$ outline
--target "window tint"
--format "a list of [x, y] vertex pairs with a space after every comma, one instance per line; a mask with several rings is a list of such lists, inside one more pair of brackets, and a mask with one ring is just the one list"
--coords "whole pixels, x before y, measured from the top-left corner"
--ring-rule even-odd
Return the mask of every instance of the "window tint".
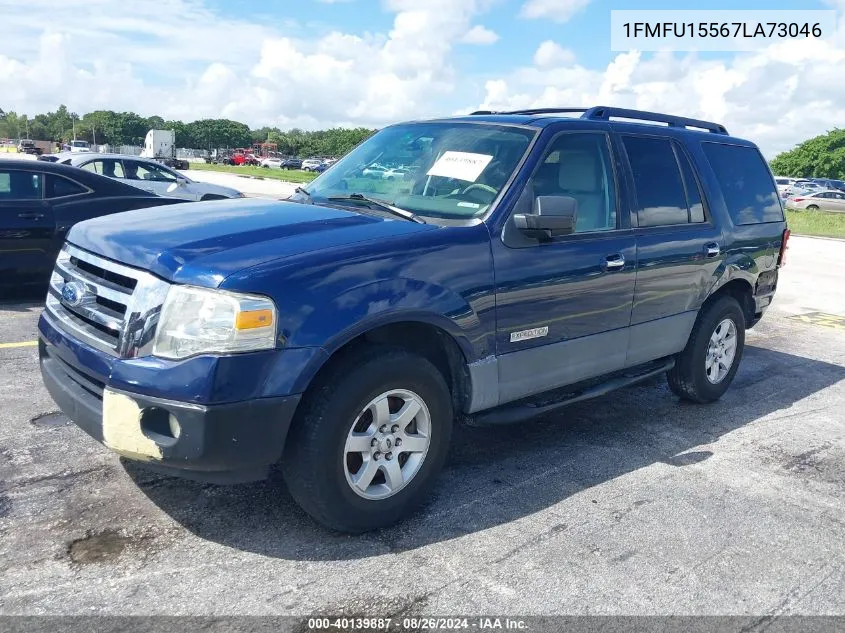
[[127, 161], [127, 178], [140, 180], [164, 182], [176, 182], [176, 177], [163, 169], [151, 164], [132, 161]]
[[42, 191], [42, 174], [38, 172], [11, 170], [0, 170], [0, 200], [25, 200], [40, 199]]
[[48, 178], [47, 183], [46, 198], [56, 198], [87, 193], [86, 188], [66, 178], [51, 174]]
[[125, 178], [124, 170], [122, 164], [119, 160], [109, 159], [92, 161], [82, 166], [82, 169], [95, 173], [109, 177], [118, 178]]
[[770, 172], [760, 152], [755, 148], [704, 142], [703, 148], [720, 184], [727, 208], [736, 225], [784, 221], [783, 210]]
[[531, 185], [534, 196], [570, 196], [578, 202], [575, 233], [612, 230], [617, 227], [616, 188], [607, 140], [605, 134], [589, 133], [560, 134], [552, 144], [545, 159], [532, 178]]
[[640, 137], [624, 137], [624, 143], [634, 179], [634, 184], [638, 205], [638, 223], [640, 227], [685, 224], [690, 220], [685, 189], [671, 142], [667, 139]]
[[681, 168], [686, 194], [687, 203], [689, 210], [689, 222], [694, 223], [705, 222], [705, 215], [703, 202], [700, 188], [694, 174], [692, 166], [684, 150], [677, 145], [673, 145]]

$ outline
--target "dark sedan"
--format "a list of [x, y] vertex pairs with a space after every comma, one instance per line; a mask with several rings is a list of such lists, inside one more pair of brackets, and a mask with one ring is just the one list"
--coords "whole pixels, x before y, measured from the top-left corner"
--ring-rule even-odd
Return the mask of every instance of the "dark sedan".
[[280, 165], [280, 169], [301, 169], [303, 164], [302, 159], [293, 158], [283, 159]]
[[72, 167], [44, 161], [22, 160], [0, 160], [0, 296], [15, 288], [33, 285], [46, 285], [58, 252], [70, 227], [83, 220], [128, 210], [183, 202], [176, 199], [160, 197], [106, 177]]

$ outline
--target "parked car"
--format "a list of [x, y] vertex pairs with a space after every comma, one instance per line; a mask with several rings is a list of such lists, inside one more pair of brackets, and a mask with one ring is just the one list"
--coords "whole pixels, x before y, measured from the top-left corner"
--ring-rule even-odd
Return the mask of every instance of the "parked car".
[[836, 190], [845, 191], [845, 181], [833, 179], [817, 178], [812, 180], [825, 190]]
[[826, 188], [812, 180], [805, 179], [803, 180], [797, 180], [793, 185], [794, 188], [801, 191], [820, 191]]
[[775, 177], [776, 187], [777, 185], [778, 192], [782, 194], [790, 187], [795, 183], [797, 179], [793, 178], [785, 177]]
[[91, 151], [88, 141], [78, 140], [71, 140], [67, 145], [68, 151], [75, 153], [85, 153]]
[[194, 201], [245, 197], [239, 190], [208, 183], [197, 182], [180, 173], [165, 166], [152, 159], [111, 154], [97, 154], [92, 153], [82, 156], [74, 154], [59, 161], [94, 173], [116, 179], [149, 192], [162, 196]]
[[172, 204], [180, 201], [151, 194], [117, 181], [66, 166], [43, 161], [15, 159], [0, 161], [0, 291], [32, 285], [46, 285], [60, 248], [70, 227], [80, 221], [128, 210]]
[[373, 164], [364, 168], [361, 173], [362, 177], [375, 178], [385, 178], [385, 174], [387, 173], [388, 169], [377, 164]]
[[[733, 381], [743, 354], [746, 328], [754, 327], [772, 301], [789, 236], [773, 177], [758, 148], [712, 122], [599, 106], [575, 118], [553, 110], [488, 113], [384, 127], [287, 201], [217, 202], [96, 219], [73, 227], [58, 262], [47, 306], [38, 324], [43, 382], [61, 409], [87, 433], [122, 455], [148, 463], [154, 470], [222, 482], [260, 479], [278, 462], [293, 498], [322, 524], [357, 533], [390, 524], [411, 512], [432, 488], [448, 454], [454, 417], [473, 418], [477, 424], [516, 423], [663, 373], [673, 394], [702, 404], [719, 399]], [[382, 157], [421, 165], [412, 184], [382, 181], [382, 196], [355, 190], [363, 167]], [[108, 292], [115, 317], [94, 302], [84, 311], [64, 290], [82, 279], [91, 287], [89, 298]], [[82, 316], [108, 325], [81, 331], [67, 324]]]
[[315, 171], [322, 166], [322, 161], [318, 159], [304, 159], [301, 165], [301, 169], [307, 171]]
[[403, 180], [407, 178], [411, 175], [411, 171], [407, 169], [403, 168], [392, 168], [387, 170], [383, 173], [382, 177], [387, 180]]
[[274, 157], [263, 158], [260, 162], [260, 166], [264, 168], [281, 169], [282, 159]]
[[293, 158], [289, 158], [287, 159], [283, 159], [279, 166], [283, 169], [294, 170], [301, 169], [303, 165], [303, 161], [301, 159]]
[[825, 211], [845, 213], [845, 192], [834, 189], [818, 192], [811, 192], [791, 197], [786, 200], [786, 207], [792, 209], [816, 211], [820, 210]]

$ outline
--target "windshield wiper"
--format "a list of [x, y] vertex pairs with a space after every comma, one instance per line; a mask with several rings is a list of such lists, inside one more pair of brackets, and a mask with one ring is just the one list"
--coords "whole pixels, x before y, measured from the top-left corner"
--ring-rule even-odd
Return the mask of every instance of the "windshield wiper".
[[380, 209], [407, 220], [419, 223], [426, 224], [425, 220], [410, 211], [394, 206], [386, 202], [366, 196], [360, 193], [353, 193], [346, 196], [338, 196], [326, 198], [330, 201], [361, 201], [366, 202]]
[[300, 186], [295, 187], [295, 193], [303, 194], [306, 197], [310, 199], [311, 195], [307, 190]]

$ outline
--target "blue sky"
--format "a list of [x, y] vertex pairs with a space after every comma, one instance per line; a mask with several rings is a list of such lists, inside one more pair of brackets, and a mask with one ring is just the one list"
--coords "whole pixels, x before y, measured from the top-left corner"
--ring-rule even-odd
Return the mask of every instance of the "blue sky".
[[[337, 125], [377, 126], [398, 120], [491, 108], [605, 104], [661, 110], [724, 122], [732, 132], [752, 138], [770, 155], [832, 127], [845, 125], [845, 28], [825, 42], [782, 42], [753, 53], [660, 54], [610, 51], [610, 10], [671, 10], [680, 8], [678, 1], [660, 0], [285, 0], [159, 0], [149, 3], [102, 0], [0, 0], [5, 29], [0, 45], [0, 108], [33, 114], [66, 104], [77, 113], [97, 109], [130, 110], [184, 120], [223, 116], [258, 125], [315, 128]], [[711, 0], [683, 6], [692, 9], [837, 9], [841, 25], [845, 0]]]

